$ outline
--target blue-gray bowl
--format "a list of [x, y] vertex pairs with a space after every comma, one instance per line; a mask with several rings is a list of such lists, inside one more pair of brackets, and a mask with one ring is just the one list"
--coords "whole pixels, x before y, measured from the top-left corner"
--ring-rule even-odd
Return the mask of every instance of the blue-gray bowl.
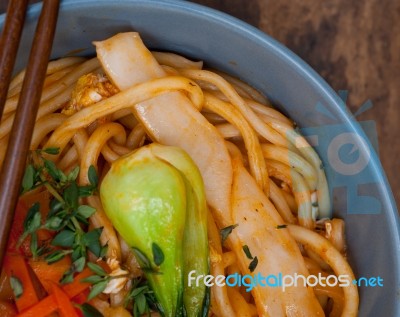
[[[317, 142], [316, 148], [324, 163], [333, 195], [334, 214], [346, 221], [349, 260], [357, 277], [383, 277], [383, 286], [360, 286], [360, 317], [400, 316], [400, 243], [398, 214], [390, 188], [373, 145], [376, 140], [375, 127], [372, 121], [358, 123], [347, 109], [339, 96], [303, 61], [282, 45], [256, 28], [223, 13], [185, 1], [161, 0], [63, 0], [61, 7], [52, 57], [60, 57], [71, 51], [85, 49], [81, 54], [93, 54], [92, 41], [104, 39], [118, 32], [135, 30], [139, 32], [147, 45], [153, 48], [177, 52], [196, 59], [204, 60], [208, 65], [227, 72], [248, 82], [266, 95], [279, 107], [297, 122], [304, 134]], [[34, 5], [29, 11], [16, 67], [21, 69], [26, 63], [40, 5]], [[0, 19], [0, 29], [4, 21], [3, 15]]]

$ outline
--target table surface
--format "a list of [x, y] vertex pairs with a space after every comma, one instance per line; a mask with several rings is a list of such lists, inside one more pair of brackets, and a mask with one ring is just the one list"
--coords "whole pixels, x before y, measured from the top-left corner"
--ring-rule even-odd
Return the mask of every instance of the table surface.
[[[309, 64], [336, 90], [348, 90], [348, 105], [353, 113], [367, 100], [373, 101], [373, 108], [358, 116], [358, 120], [374, 120], [377, 128], [379, 144], [379, 154], [393, 191], [398, 206], [400, 206], [400, 179], [396, 173], [400, 171], [400, 104], [400, 1], [392, 0], [332, 0], [328, 1], [312, 0], [282, 0], [278, 1], [258, 0], [193, 0], [196, 2], [226, 12], [255, 26], [284, 44]], [[5, 11], [8, 0], [0, 0], [0, 12]]]

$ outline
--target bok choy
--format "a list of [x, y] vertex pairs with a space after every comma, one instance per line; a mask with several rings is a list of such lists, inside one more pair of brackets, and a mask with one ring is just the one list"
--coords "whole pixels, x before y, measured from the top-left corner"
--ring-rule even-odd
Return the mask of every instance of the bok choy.
[[204, 284], [188, 286], [187, 279], [189, 271], [195, 270], [198, 275], [208, 275], [207, 208], [202, 178], [195, 164], [185, 152], [178, 148], [153, 143], [115, 161], [101, 184], [100, 193], [105, 212], [118, 232], [133, 249], [140, 265], [162, 309], [161, 314], [165, 316], [206, 316], [208, 309], [208, 292]]

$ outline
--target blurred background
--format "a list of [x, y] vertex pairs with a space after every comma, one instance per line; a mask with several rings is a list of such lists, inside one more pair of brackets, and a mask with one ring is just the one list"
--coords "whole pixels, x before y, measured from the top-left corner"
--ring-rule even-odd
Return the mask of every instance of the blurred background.
[[[264, 0], [193, 0], [193, 1], [225, 12], [249, 23], [275, 38], [297, 54], [313, 68], [336, 90], [348, 90], [347, 105], [353, 113], [369, 99], [374, 106], [356, 118], [361, 121], [374, 119], [378, 133], [379, 154], [393, 191], [398, 206], [400, 206], [400, 178], [397, 174], [400, 170], [400, 0], [367, 0], [363, 1], [353, 0], [282, 0], [278, 1]], [[0, 0], [0, 12], [5, 12], [8, 0]]]

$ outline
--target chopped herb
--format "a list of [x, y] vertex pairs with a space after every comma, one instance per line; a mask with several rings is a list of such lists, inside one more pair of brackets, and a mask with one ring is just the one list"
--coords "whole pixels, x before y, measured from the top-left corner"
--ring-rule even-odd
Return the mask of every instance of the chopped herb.
[[149, 286], [147, 281], [143, 281], [139, 279], [134, 279], [132, 288], [128, 294], [125, 299], [125, 306], [126, 306], [133, 301], [133, 307], [132, 311], [134, 317], [139, 317], [145, 314], [150, 317], [151, 310], [156, 311], [162, 312], [162, 309], [160, 305], [157, 301], [155, 297], [154, 293]]
[[100, 266], [94, 263], [90, 262], [87, 263], [87, 264], [90, 270], [94, 272], [96, 274], [102, 277], [106, 276], [107, 274], [107, 272]]
[[96, 308], [91, 305], [87, 303], [85, 303], [83, 304], [78, 306], [82, 312], [83, 316], [86, 317], [103, 317], [103, 316]]
[[244, 252], [245, 253], [247, 258], [249, 259], [253, 259], [253, 256], [252, 256], [250, 251], [247, 245], [244, 245], [242, 248]]
[[235, 228], [239, 225], [237, 224], [233, 224], [235, 225], [231, 225], [224, 228], [220, 230], [221, 239], [222, 243], [226, 240], [229, 235], [233, 230]]
[[[91, 185], [79, 186], [77, 180], [79, 173], [79, 167], [75, 167], [67, 176], [58, 168], [54, 162], [46, 158], [44, 154], [55, 155], [59, 153], [59, 148], [46, 148], [48, 149], [31, 151], [30, 160], [25, 171], [21, 191], [26, 192], [42, 186], [46, 187], [51, 196], [50, 200], [49, 211], [46, 218], [42, 220], [42, 215], [40, 211], [40, 206], [37, 202], [29, 210], [24, 223], [24, 231], [19, 240], [19, 245], [30, 236], [31, 240], [30, 248], [34, 257], [41, 256], [50, 264], [58, 261], [70, 253], [73, 262], [70, 268], [64, 275], [62, 279], [63, 284], [72, 281], [74, 273], [81, 271], [85, 265], [88, 251], [92, 252], [96, 257], [103, 258], [107, 250], [107, 246], [102, 246], [100, 242], [101, 228], [97, 228], [87, 232], [88, 224], [88, 218], [96, 212], [95, 208], [85, 205], [80, 205], [80, 199], [92, 195], [97, 191], [98, 181], [96, 170], [92, 165], [88, 170], [88, 177]], [[43, 245], [39, 245], [36, 232], [43, 228], [57, 232], [52, 241]]]
[[101, 293], [105, 290], [109, 281], [108, 279], [105, 279], [93, 285], [87, 299], [89, 301]]
[[65, 229], [57, 234], [53, 239], [51, 243], [52, 245], [56, 246], [67, 247], [71, 247], [74, 245], [75, 237], [76, 234], [73, 231]]
[[258, 264], [258, 259], [256, 255], [253, 260], [250, 263], [248, 269], [249, 267], [250, 272], [253, 272], [254, 271]]
[[139, 262], [141, 268], [144, 269], [149, 269], [151, 268], [151, 264], [150, 261], [144, 253], [137, 248], [134, 247], [132, 248], [135, 255]]
[[78, 214], [82, 216], [82, 217], [86, 219], [88, 218], [95, 213], [96, 209], [90, 206], [86, 205], [80, 205], [77, 209]]
[[90, 183], [93, 187], [97, 187], [98, 185], [98, 176], [95, 168], [92, 164], [89, 168], [88, 173], [88, 178]]
[[60, 150], [59, 152], [59, 148], [51, 147], [49, 148], [48, 148], [41, 150], [43, 152], [51, 155], [55, 155], [59, 154]]
[[15, 298], [17, 299], [21, 297], [23, 293], [23, 286], [20, 280], [16, 276], [12, 275], [11, 274], [10, 280], [10, 284], [14, 294]]
[[32, 166], [34, 165], [29, 164], [26, 169], [24, 174], [22, 182], [23, 192], [24, 193], [32, 189], [34, 185], [35, 180], [35, 176], [36, 172], [34, 167]]
[[157, 244], [153, 242], [152, 245], [153, 258], [154, 262], [157, 266], [160, 266], [164, 261], [164, 254], [162, 250]]
[[287, 227], [287, 225], [285, 224], [281, 224], [283, 225], [278, 225], [277, 224], [276, 229], [282, 229]]

